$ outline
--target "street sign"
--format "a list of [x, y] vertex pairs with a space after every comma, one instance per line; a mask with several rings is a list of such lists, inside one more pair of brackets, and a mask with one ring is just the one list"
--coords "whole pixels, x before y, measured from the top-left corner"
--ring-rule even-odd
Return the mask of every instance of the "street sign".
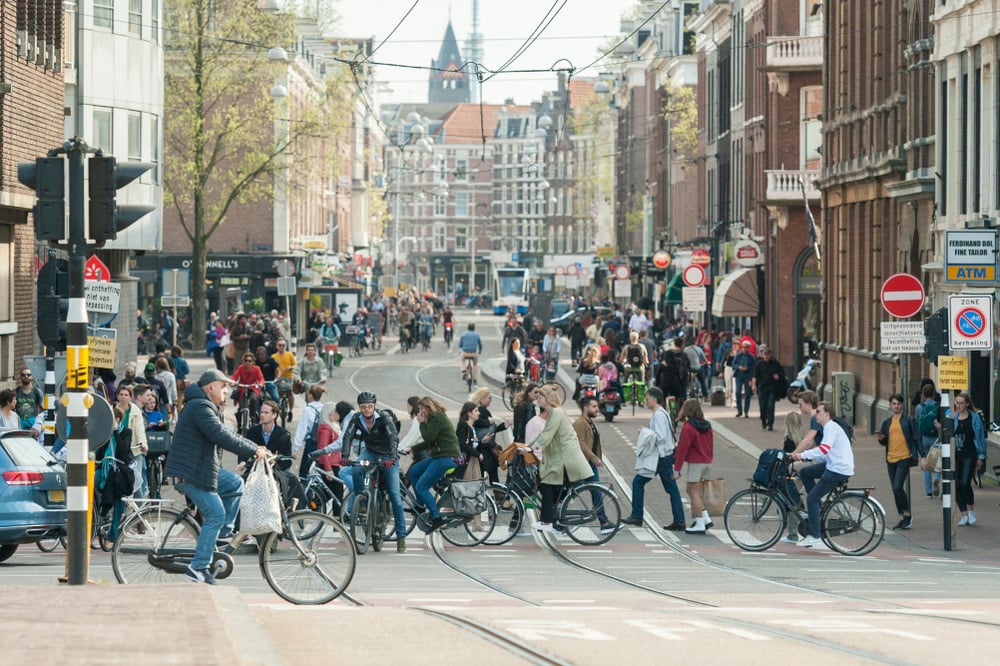
[[707, 250], [698, 248], [691, 251], [691, 262], [702, 267], [711, 263], [711, 258], [710, 254]]
[[923, 353], [926, 342], [926, 337], [924, 333], [924, 325], [922, 321], [911, 322], [907, 321], [882, 321], [880, 327], [881, 354]]
[[630, 266], [624, 263], [616, 264], [614, 268], [614, 278], [617, 280], [629, 280], [631, 275], [631, 271]]
[[[110, 439], [114, 424], [112, 407], [105, 398], [95, 393], [88, 393], [93, 398], [93, 402], [88, 411], [87, 432], [90, 451], [95, 451]], [[66, 413], [66, 408], [61, 401], [57, 401], [56, 410], [56, 434], [65, 442], [69, 440], [69, 424]]]
[[989, 350], [993, 349], [992, 322], [992, 308], [993, 300], [992, 296], [986, 295], [969, 296], [965, 295], [951, 295], [949, 299], [949, 347], [952, 351], [963, 350]]
[[703, 312], [707, 310], [707, 289], [702, 286], [696, 287], [682, 287], [682, 307], [685, 311], [692, 312]]
[[631, 296], [632, 284], [631, 279], [616, 279], [613, 283], [613, 298], [628, 298]]
[[100, 368], [114, 368], [116, 357], [116, 337], [117, 333], [116, 329], [110, 328], [97, 328], [92, 334], [88, 335], [88, 345], [90, 357], [90, 366]]
[[914, 276], [903, 273], [898, 273], [887, 278], [882, 286], [880, 295], [882, 304], [887, 313], [898, 318], [908, 318], [916, 314], [922, 309], [925, 298], [925, 292], [922, 283]]
[[668, 252], [660, 250], [654, 254], [652, 260], [655, 267], [662, 270], [667, 268], [671, 265], [672, 257]]
[[120, 283], [100, 282], [93, 280], [85, 280], [85, 289], [86, 311], [93, 313], [115, 314], [119, 312], [121, 289]]
[[296, 291], [296, 277], [281, 277], [277, 279], [277, 288], [278, 296], [284, 297], [289, 296], [294, 296]]
[[292, 277], [295, 273], [295, 265], [293, 261], [289, 259], [283, 259], [276, 262], [275, 267], [277, 274], [281, 277], [285, 278]]
[[95, 281], [110, 281], [110, 271], [106, 264], [96, 255], [93, 255], [86, 260], [84, 271], [84, 279]]
[[705, 283], [706, 275], [704, 268], [697, 264], [692, 264], [684, 268], [681, 276], [684, 283], [687, 287], [700, 287]]
[[939, 356], [938, 361], [938, 388], [941, 390], [956, 390], [963, 391], [969, 389], [969, 361], [968, 357], [962, 356]]
[[994, 282], [997, 278], [996, 264], [997, 260], [997, 232], [993, 229], [970, 229], [966, 230], [945, 230], [945, 282], [963, 282], [967, 283]]

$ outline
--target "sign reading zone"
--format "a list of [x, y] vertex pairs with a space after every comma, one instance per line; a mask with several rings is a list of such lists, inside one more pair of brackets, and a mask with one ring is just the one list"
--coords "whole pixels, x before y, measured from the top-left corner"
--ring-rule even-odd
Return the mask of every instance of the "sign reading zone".
[[949, 347], [952, 351], [963, 350], [989, 350], [993, 349], [992, 322], [992, 314], [993, 298], [988, 295], [951, 295], [949, 299]]

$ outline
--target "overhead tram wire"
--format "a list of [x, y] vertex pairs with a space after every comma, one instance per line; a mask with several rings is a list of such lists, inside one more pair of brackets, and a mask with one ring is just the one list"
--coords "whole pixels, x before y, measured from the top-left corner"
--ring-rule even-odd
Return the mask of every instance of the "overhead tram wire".
[[363, 62], [367, 62], [385, 43], [389, 41], [396, 32], [407, 19], [420, 2], [422, 0], [414, 0], [413, 4], [410, 7], [399, 20], [389, 33], [372, 51], [372, 52], [364, 56]]
[[536, 26], [529, 35], [508, 59], [494, 72], [487, 79], [491, 78], [502, 72], [522, 55], [532, 46], [537, 39], [549, 26], [567, 4], [568, 0], [561, 0], [562, 3], [557, 10], [555, 5], [559, 4], [560, 0], [554, 0], [551, 6]]

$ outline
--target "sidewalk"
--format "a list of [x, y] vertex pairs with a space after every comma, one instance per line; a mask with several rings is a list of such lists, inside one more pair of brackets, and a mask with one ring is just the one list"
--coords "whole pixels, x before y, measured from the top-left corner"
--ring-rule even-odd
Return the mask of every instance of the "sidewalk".
[[[883, 448], [877, 442], [874, 436], [855, 430], [855, 473], [851, 480], [851, 487], [873, 487], [873, 495], [885, 509], [887, 526], [885, 542], [897, 547], [940, 557], [1000, 561], [1000, 489], [991, 477], [984, 477], [982, 490], [975, 486], [977, 525], [957, 528], [960, 513], [954, 508], [952, 551], [944, 551], [942, 499], [926, 499], [923, 486], [923, 475], [919, 468], [913, 468], [910, 479], [913, 526], [910, 530], [893, 532], [891, 528], [899, 521], [888, 478]], [[762, 431], [755, 399], [748, 418], [736, 418], [734, 408], [703, 405], [706, 418], [712, 422], [716, 435], [716, 459], [720, 458], [720, 438], [740, 451], [746, 458], [736, 457], [721, 465], [712, 464], [727, 480], [727, 496], [746, 486], [760, 452], [767, 448], [783, 448], [784, 414], [798, 407], [785, 400], [777, 402], [774, 431]], [[504, 382], [503, 357], [491, 356], [481, 362], [483, 379], [501, 388]], [[559, 369], [559, 377], [565, 386], [572, 386], [575, 379], [565, 365]]]

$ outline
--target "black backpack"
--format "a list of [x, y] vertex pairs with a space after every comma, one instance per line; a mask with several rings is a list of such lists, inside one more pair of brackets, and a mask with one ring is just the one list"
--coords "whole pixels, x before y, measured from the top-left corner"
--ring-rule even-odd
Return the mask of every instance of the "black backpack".
[[627, 348], [627, 355], [626, 357], [629, 364], [633, 366], [639, 366], [643, 364], [642, 346], [638, 344], [630, 344]]
[[847, 420], [840, 416], [834, 416], [833, 421], [839, 425], [844, 431], [852, 447], [855, 444], [854, 433], [854, 428]]
[[764, 449], [758, 459], [758, 463], [752, 477], [752, 482], [758, 485], [769, 488], [775, 487], [783, 475], [784, 466], [783, 462], [784, 454], [782, 450], [774, 448]]
[[305, 438], [305, 451], [310, 452], [317, 449], [318, 435], [318, 430], [321, 420], [321, 412], [311, 405], [307, 407], [314, 412], [315, 416], [313, 422], [309, 431]]

